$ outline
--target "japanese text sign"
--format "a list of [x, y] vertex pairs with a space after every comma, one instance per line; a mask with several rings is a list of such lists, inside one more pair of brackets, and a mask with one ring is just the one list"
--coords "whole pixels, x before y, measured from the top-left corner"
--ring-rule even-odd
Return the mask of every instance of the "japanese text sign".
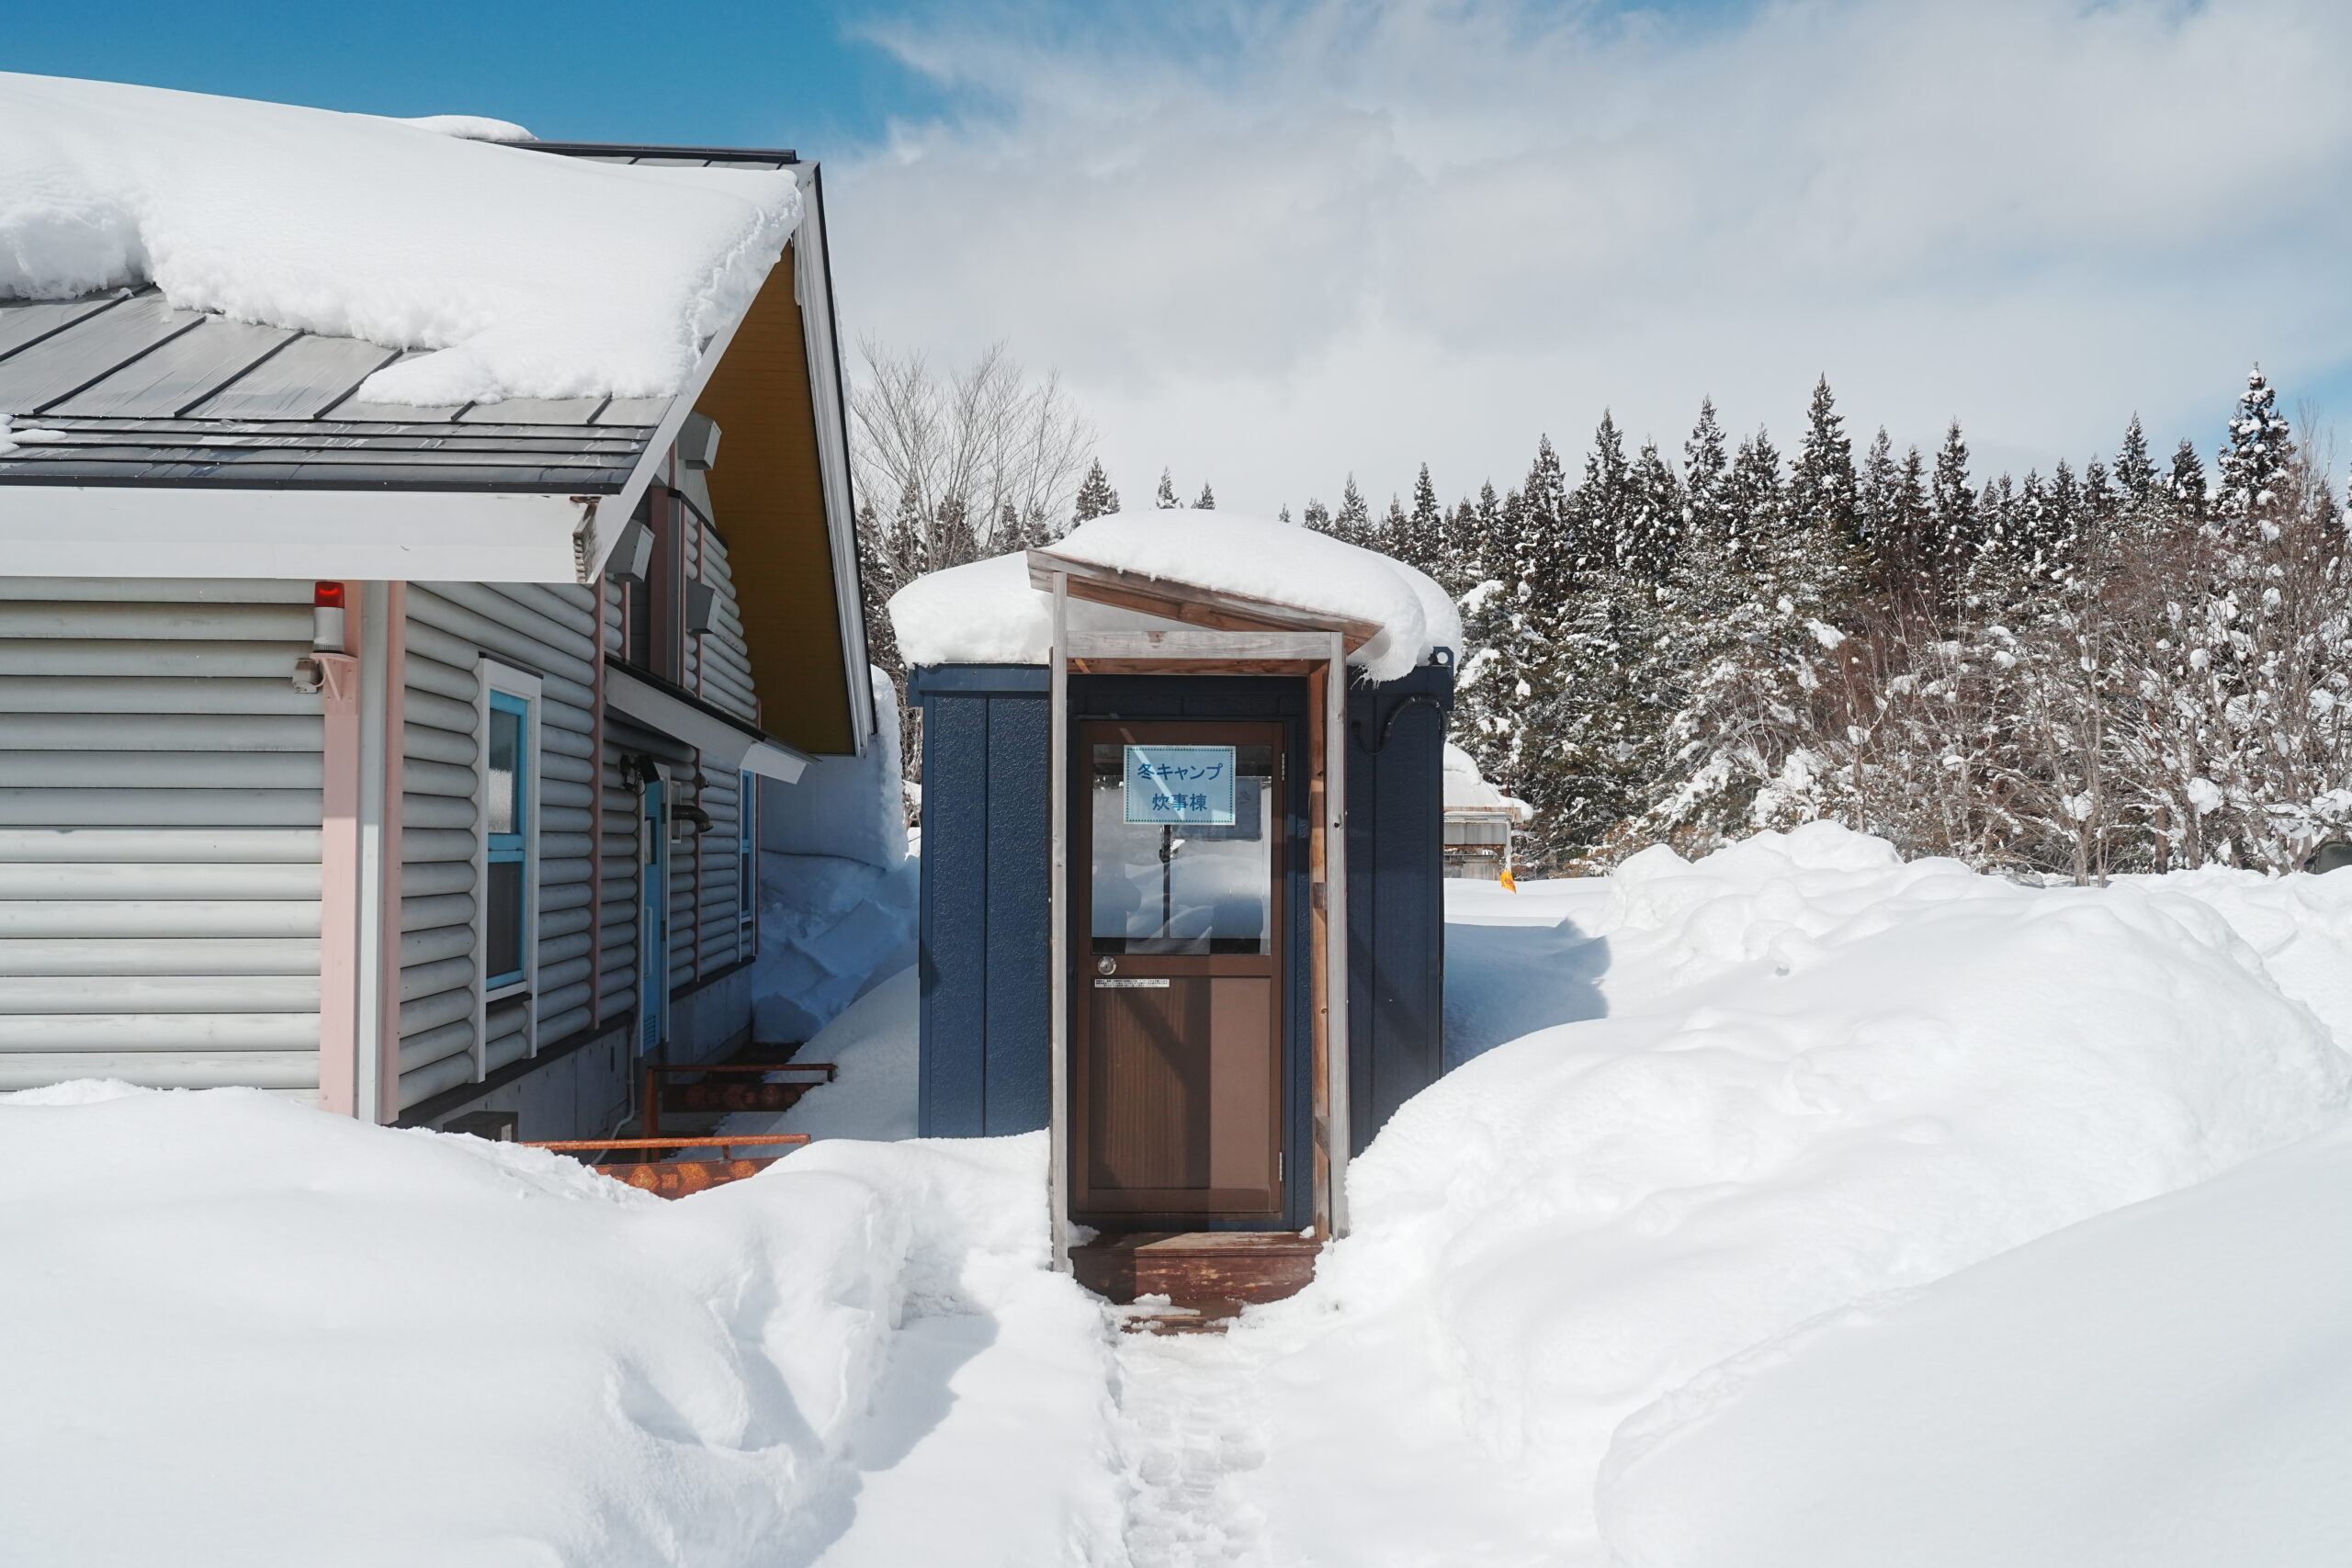
[[1125, 821], [1130, 824], [1190, 824], [1230, 826], [1236, 822], [1235, 747], [1227, 746], [1171, 745], [1129, 745], [1125, 748]]

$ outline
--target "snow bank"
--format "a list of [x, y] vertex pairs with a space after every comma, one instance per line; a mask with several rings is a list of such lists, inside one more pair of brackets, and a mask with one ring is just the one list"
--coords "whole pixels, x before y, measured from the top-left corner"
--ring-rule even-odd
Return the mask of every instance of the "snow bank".
[[755, 1035], [768, 1042], [808, 1041], [879, 981], [915, 961], [920, 863], [910, 855], [888, 870], [840, 856], [763, 854], [760, 856], [761, 892], [760, 951], [753, 976]]
[[915, 961], [919, 863], [910, 854], [900, 765], [898, 697], [888, 676], [871, 670], [878, 730], [865, 756], [816, 760], [795, 784], [762, 782], [760, 881], [760, 952], [753, 981], [757, 1038], [770, 1042], [808, 1041], [874, 985]]
[[1874, 1298], [1736, 1359], [1640, 1414], [1622, 1428], [1602, 1478], [1601, 1512], [1611, 1546], [1628, 1568], [2068, 1568], [2125, 1562], [2143, 1568], [2340, 1562], [2352, 1539], [2352, 1135], [2340, 1131], [2248, 1164], [2197, 1187], [2095, 1218], [1912, 1292]]
[[906, 860], [909, 848], [898, 692], [887, 672], [868, 668], [877, 728], [863, 756], [815, 757], [793, 784], [769, 779], [762, 784], [761, 848], [776, 852], [844, 857], [890, 871]]
[[791, 174], [606, 164], [498, 145], [469, 117], [429, 124], [114, 84], [0, 73], [0, 296], [62, 298], [153, 281], [174, 306], [430, 353], [379, 370], [363, 388], [364, 399], [435, 406], [515, 397], [659, 396], [681, 388], [704, 342], [745, 308], [799, 219], [799, 197]]
[[1242, 1328], [1236, 1348], [1263, 1361], [1269, 1459], [1245, 1483], [1283, 1555], [1363, 1564], [1597, 1560], [1593, 1481], [1619, 1422], [1727, 1358], [1861, 1297], [1933, 1280], [2097, 1213], [2188, 1185], [2329, 1125], [2352, 1093], [2352, 1063], [2211, 905], [2163, 885], [2099, 890], [2026, 890], [1940, 861], [1899, 863], [1885, 844], [1823, 825], [1748, 840], [1692, 865], [1660, 849], [1635, 857], [1586, 897], [1580, 942], [1605, 944], [1575, 987], [1599, 1007], [1490, 1050], [1404, 1106], [1351, 1174], [1355, 1235], [1329, 1254], [1312, 1290]]
[[[755, 1179], [666, 1204], [552, 1155], [431, 1133], [375, 1130], [246, 1090], [160, 1093], [74, 1086], [0, 1100], [0, 1378], [9, 1418], [0, 1425], [0, 1537], [22, 1562], [223, 1564], [594, 1562], [605, 1566], [806, 1562], [846, 1539], [866, 1475], [947, 1421], [961, 1363], [996, 1341], [1023, 1346], [1037, 1382], [1005, 1415], [1051, 1430], [1040, 1442], [1079, 1456], [1107, 1448], [1100, 1318], [1067, 1280], [1045, 1271], [1044, 1136], [958, 1144], [826, 1145], [802, 1150]], [[1029, 1483], [1027, 1529], [1080, 1546], [1115, 1537], [1119, 1503], [1105, 1463], [1072, 1461]]]
[[789, 1111], [772, 1116], [740, 1112], [724, 1123], [729, 1133], [806, 1133], [818, 1137], [893, 1141], [914, 1138], [918, 1131], [920, 1080], [920, 1000], [918, 971], [910, 963], [877, 984], [810, 1038], [797, 1056], [804, 1060], [833, 1063], [839, 1070], [835, 1080], [810, 1089]]
[[[1380, 624], [1384, 631], [1349, 659], [1375, 682], [1398, 679], [1443, 648], [1458, 660], [1463, 639], [1458, 613], [1442, 590], [1424, 574], [1388, 558], [1297, 525], [1221, 512], [1175, 509], [1102, 516], [1080, 525], [1051, 547], [1078, 560]], [[929, 574], [898, 592], [888, 607], [901, 653], [910, 665], [1046, 663], [1051, 654], [1050, 597], [1030, 586], [1023, 552]], [[1143, 625], [1125, 612], [1079, 602], [1069, 611], [1075, 626]]]

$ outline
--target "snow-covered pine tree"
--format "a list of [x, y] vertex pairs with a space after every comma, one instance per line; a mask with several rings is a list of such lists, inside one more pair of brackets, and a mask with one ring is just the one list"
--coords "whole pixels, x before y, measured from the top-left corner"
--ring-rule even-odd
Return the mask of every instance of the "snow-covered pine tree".
[[2039, 553], [2043, 575], [2053, 581], [2062, 578], [2073, 562], [2083, 507], [2081, 489], [2071, 463], [2062, 457], [2054, 467], [2049, 491], [2047, 513]]
[[1478, 762], [1482, 773], [1510, 794], [1518, 789], [1526, 768], [1527, 707], [1533, 694], [1531, 675], [1536, 639], [1531, 626], [1532, 595], [1522, 570], [1527, 528], [1523, 500], [1518, 491], [1498, 500], [1490, 481], [1482, 488], [1479, 529], [1465, 544], [1460, 572], [1476, 580], [1458, 597], [1464, 627], [1465, 654], [1457, 674], [1457, 701], [1450, 733]]
[[2278, 526], [2279, 507], [2286, 502], [2296, 450], [2287, 419], [2276, 410], [2277, 394], [2257, 366], [2252, 371], [2229, 427], [2229, 445], [2219, 453], [2214, 502], [2218, 516], [2242, 527]]
[[1420, 464], [1414, 487], [1414, 502], [1403, 526], [1395, 530], [1388, 547], [1393, 556], [1438, 579], [1444, 551], [1445, 521], [1431, 481], [1427, 463]]
[[1855, 530], [1871, 561], [1875, 580], [1892, 591], [1917, 593], [1924, 569], [1918, 547], [1921, 542], [1902, 528], [1899, 516], [1900, 465], [1894, 457], [1888, 431], [1881, 425], [1858, 468], [1855, 502]]
[[1683, 483], [1685, 538], [1713, 536], [1720, 540], [1727, 537], [1726, 526], [1730, 460], [1726, 438], [1711, 397], [1703, 398], [1699, 417], [1684, 446]]
[[1200, 496], [1193, 504], [1194, 510], [1216, 510], [1216, 502], [1212, 488], [1208, 482], [1204, 480]]
[[1940, 603], [1949, 605], [1981, 547], [1977, 497], [1969, 475], [1970, 454], [1958, 418], [1951, 420], [1937, 457], [1931, 487], [1929, 536], [1932, 546], [1930, 570]]
[[1566, 498], [1566, 513], [1577, 567], [1589, 570], [1607, 570], [1619, 564], [1625, 557], [1634, 494], [1632, 466], [1626, 457], [1623, 438], [1611, 412], [1605, 409], [1585, 463], [1583, 479]]
[[1515, 494], [1518, 505], [1508, 510], [1509, 536], [1512, 541], [1512, 579], [1526, 592], [1555, 597], [1566, 593], [1578, 565], [1577, 542], [1571, 534], [1567, 491], [1564, 469], [1547, 435], [1539, 438], [1539, 446], [1523, 486]]
[[1930, 599], [1934, 589], [1933, 562], [1935, 553], [1927, 466], [1917, 446], [1907, 448], [1894, 484], [1889, 525], [1898, 538], [1906, 542], [1899, 552], [1911, 562], [1915, 583]]
[[2203, 463], [2191, 441], [2184, 438], [2176, 449], [2165, 484], [2166, 506], [2176, 522], [2202, 523], [2210, 513], [2210, 498]]
[[1435, 556], [1428, 570], [1451, 597], [1458, 598], [1482, 580], [1475, 574], [1479, 557], [1477, 537], [1478, 515], [1475, 505], [1466, 499], [1458, 502], [1440, 530]]
[[1179, 508], [1181, 504], [1172, 482], [1171, 472], [1164, 468], [1155, 495], [1155, 508], [1166, 510]]
[[1340, 506], [1332, 520], [1332, 530], [1336, 536], [1349, 542], [1370, 547], [1372, 529], [1369, 509], [1351, 471], [1346, 479]]
[[1391, 502], [1374, 536], [1373, 547], [1394, 558], [1404, 559], [1406, 552], [1410, 548], [1410, 520], [1404, 508], [1400, 498], [1392, 493]]
[[1278, 521], [1286, 524], [1291, 524], [1293, 520], [1290, 509], [1286, 502], [1281, 505], [1278, 513]]
[[1645, 441], [1632, 470], [1626, 526], [1620, 539], [1619, 568], [1653, 585], [1665, 583], [1682, 540], [1685, 506], [1682, 483], [1663, 457], [1654, 441]]
[[1791, 473], [1788, 498], [1791, 513], [1801, 525], [1821, 531], [1849, 548], [1860, 543], [1857, 495], [1857, 479], [1851, 446], [1825, 373], [1818, 380], [1808, 405], [1806, 429]]
[[2122, 510], [2119, 492], [2103, 460], [2095, 456], [2086, 461], [2081, 486], [2080, 514], [2077, 529], [2078, 536], [2107, 527], [2120, 516]]
[[1301, 516], [1301, 522], [1304, 526], [1318, 533], [1330, 534], [1336, 532], [1329, 509], [1317, 499], [1310, 497], [1305, 504]]
[[1082, 523], [1096, 517], [1117, 513], [1120, 509], [1119, 498], [1098, 457], [1092, 463], [1076, 496], [1072, 520], [1073, 525]]
[[2159, 471], [2152, 457], [2142, 422], [2135, 411], [2131, 419], [2115, 460], [2112, 475], [2126, 511], [2134, 517], [2144, 516], [2154, 502], [2159, 483]]
[[2030, 469], [2018, 486], [2003, 539], [2005, 569], [2030, 578], [2039, 575], [2052, 530], [2050, 515], [2048, 486], [2037, 469]]

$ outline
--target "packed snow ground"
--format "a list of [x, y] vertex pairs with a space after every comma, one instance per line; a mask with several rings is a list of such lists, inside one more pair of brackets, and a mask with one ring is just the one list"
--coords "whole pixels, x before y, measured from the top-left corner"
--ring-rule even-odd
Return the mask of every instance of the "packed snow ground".
[[379, 370], [362, 388], [362, 400], [435, 406], [529, 398], [666, 396], [683, 386], [705, 340], [745, 309], [799, 220], [800, 197], [790, 173], [610, 164], [495, 144], [521, 128], [459, 115], [409, 121], [124, 85], [0, 73], [0, 297], [65, 298], [153, 281], [175, 307], [426, 352]]
[[[81, 1106], [0, 1102], [0, 1386], [26, 1391], [0, 1434], [0, 1538], [37, 1560], [501, 1562], [542, 1540], [547, 1562], [1463, 1565], [2292, 1564], [2347, 1559], [2352, 1280], [2340, 1241], [2352, 1213], [2352, 879], [2196, 874], [2094, 890], [2020, 888], [1816, 827], [1752, 840], [1692, 865], [1654, 851], [1603, 882], [1449, 886], [1450, 1034], [1460, 1068], [1403, 1109], [1352, 1173], [1357, 1234], [1330, 1251], [1313, 1287], [1214, 1337], [1125, 1338], [1043, 1260], [1042, 1141], [817, 1145], [755, 1180], [663, 1208], [549, 1161], [457, 1138], [374, 1132], [239, 1093], [145, 1095]], [[910, 1105], [911, 971], [871, 991], [818, 1037]]]

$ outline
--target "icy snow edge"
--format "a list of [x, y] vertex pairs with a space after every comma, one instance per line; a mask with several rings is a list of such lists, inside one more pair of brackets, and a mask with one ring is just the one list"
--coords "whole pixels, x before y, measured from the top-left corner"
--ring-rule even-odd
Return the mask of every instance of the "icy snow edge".
[[[1443, 648], [1458, 660], [1462, 639], [1459, 614], [1442, 588], [1423, 573], [1385, 556], [1294, 525], [1217, 511], [1158, 510], [1107, 515], [1082, 524], [1050, 547], [1073, 559], [1381, 625], [1383, 632], [1349, 658], [1374, 682], [1396, 681]], [[918, 578], [892, 597], [888, 609], [901, 654], [910, 665], [1046, 663], [1050, 654], [1051, 615], [1048, 596], [1030, 586], [1024, 552], [1015, 552]], [[1074, 606], [1074, 617], [1093, 607]]]
[[382, 368], [363, 386], [362, 399], [427, 406], [532, 398], [669, 396], [684, 384], [705, 343], [746, 308], [800, 219], [800, 196], [791, 173], [606, 164], [469, 139], [438, 117], [425, 123], [107, 83], [0, 73], [0, 298], [63, 299], [153, 281], [173, 307], [428, 353]]

